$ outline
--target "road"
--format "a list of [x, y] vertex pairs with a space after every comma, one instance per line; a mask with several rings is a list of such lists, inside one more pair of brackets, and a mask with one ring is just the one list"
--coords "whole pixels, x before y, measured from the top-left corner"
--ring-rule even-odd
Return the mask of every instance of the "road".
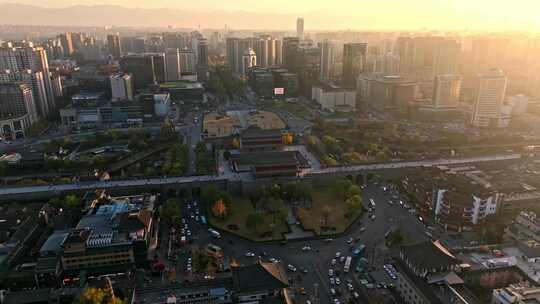
[[[83, 182], [71, 184], [66, 184], [35, 186], [5, 187], [0, 189], [0, 197], [7, 195], [30, 193], [37, 193], [47, 191], [54, 191], [58, 192], [76, 190], [89, 190], [101, 188], [106, 189], [118, 187], [131, 187], [189, 183], [196, 182], [223, 181], [225, 180], [236, 181], [252, 178], [245, 174], [228, 173], [218, 176], [195, 176], [173, 177], [140, 179]], [[521, 154], [507, 154], [505, 155], [498, 155], [453, 159], [446, 159], [404, 162], [387, 163], [377, 164], [325, 168], [316, 170], [309, 169], [302, 174], [314, 176], [318, 175], [345, 174], [366, 171], [389, 169], [409, 168], [427, 166], [450, 165], [517, 159], [521, 158]]]
[[188, 171], [188, 175], [195, 175], [197, 170], [196, 169], [196, 164], [197, 162], [195, 149], [198, 143], [200, 142], [202, 133], [202, 120], [203, 118], [201, 114], [197, 112], [187, 114], [186, 120], [187, 126], [185, 130], [186, 142], [188, 149], [188, 156], [189, 162]]
[[[316, 288], [320, 299], [320, 303], [331, 303], [330, 288], [338, 288], [330, 284], [328, 273], [329, 268], [340, 270], [342, 300], [352, 295], [344, 286], [349, 279], [357, 292], [362, 295], [362, 288], [358, 283], [354, 269], [357, 262], [355, 258], [348, 274], [343, 273], [343, 264], [338, 262], [333, 268], [330, 264], [337, 252], [341, 252], [344, 256], [350, 255], [350, 248], [364, 243], [367, 247], [365, 256], [372, 263], [371, 268], [376, 269], [380, 268], [385, 261], [388, 251], [384, 244], [384, 234], [390, 228], [400, 227], [412, 242], [426, 240], [425, 229], [422, 223], [418, 221], [416, 216], [410, 214], [398, 204], [391, 205], [387, 203], [392, 194], [384, 191], [378, 185], [372, 185], [363, 190], [364, 202], [373, 198], [377, 205], [375, 213], [377, 218], [373, 221], [368, 219], [366, 214], [361, 222], [353, 225], [348, 233], [342, 237], [334, 239], [330, 242], [323, 240], [299, 241], [290, 241], [286, 244], [274, 243], [255, 243], [235, 236], [228, 233], [222, 233], [222, 239], [215, 239], [207, 232], [205, 227], [190, 220], [186, 209], [185, 212], [189, 226], [195, 237], [193, 246], [201, 248], [210, 243], [221, 247], [225, 254], [241, 264], [247, 265], [257, 261], [258, 257], [246, 257], [245, 252], [252, 252], [266, 260], [273, 258], [280, 260], [284, 267], [290, 264], [295, 266], [299, 270], [295, 273], [288, 271], [289, 277], [293, 279], [292, 285], [297, 291], [301, 286], [309, 293], [297, 303], [303, 303], [314, 296]], [[186, 255], [179, 258], [178, 276], [190, 279], [192, 274], [186, 271]], [[349, 238], [359, 238], [358, 242], [353, 244], [346, 243]], [[301, 250], [304, 245], [310, 245], [312, 249], [308, 251]], [[307, 269], [307, 273], [302, 275], [299, 269]], [[365, 232], [360, 231], [365, 226]], [[368, 303], [365, 299], [361, 303]]]

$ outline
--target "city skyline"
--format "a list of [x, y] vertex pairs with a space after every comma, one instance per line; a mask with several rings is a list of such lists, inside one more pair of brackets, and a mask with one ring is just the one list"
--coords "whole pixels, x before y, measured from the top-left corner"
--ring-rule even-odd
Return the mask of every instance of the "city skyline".
[[[513, 2], [478, 0], [473, 2], [462, 0], [447, 1], [443, 3], [431, 0], [416, 0], [405, 3], [393, 0], [382, 3], [362, 3], [350, 0], [340, 0], [330, 7], [322, 1], [297, 1], [290, 3], [286, 1], [249, 3], [243, 0], [236, 0], [225, 3], [215, 3], [211, 0], [204, 0], [188, 6], [183, 3], [165, 0], [157, 1], [127, 1], [123, 0], [101, 1], [72, 1], [54, 0], [44, 1], [37, 5], [32, 1], [22, 0], [0, 2], [5, 11], [20, 9], [20, 5], [29, 5], [26, 11], [27, 17], [22, 19], [12, 14], [6, 14], [5, 24], [38, 24], [41, 16], [52, 11], [58, 16], [66, 16], [63, 20], [53, 18], [42, 24], [59, 25], [111, 25], [197, 27], [222, 28], [226, 23], [229, 28], [248, 29], [259, 29], [294, 30], [294, 20], [298, 17], [302, 17], [306, 20], [305, 31], [318, 30], [372, 29], [383, 30], [416, 30], [420, 29], [437, 30], [502, 31], [540, 31], [540, 21], [534, 14], [540, 7], [540, 3], [530, 0], [520, 0]], [[93, 12], [105, 9], [119, 17], [110, 19], [108, 13], [98, 16], [92, 16]], [[121, 14], [135, 14], [141, 17], [128, 22]], [[78, 10], [84, 10], [88, 12], [87, 18], [75, 18]], [[188, 18], [177, 18], [181, 13], [192, 12]], [[247, 15], [244, 18], [233, 18], [239, 14]], [[281, 8], [276, 12], [275, 7]]]

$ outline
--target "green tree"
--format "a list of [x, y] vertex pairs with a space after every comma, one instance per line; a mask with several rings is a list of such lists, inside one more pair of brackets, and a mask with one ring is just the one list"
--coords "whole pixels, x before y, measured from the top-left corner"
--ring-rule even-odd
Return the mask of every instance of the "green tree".
[[350, 198], [354, 196], [360, 196], [361, 194], [361, 189], [359, 186], [355, 185], [350, 185], [348, 189], [346, 191], [345, 197], [348, 198]]
[[345, 200], [347, 195], [348, 190], [351, 188], [352, 184], [353, 183], [349, 180], [344, 178], [340, 178], [335, 181], [332, 186], [333, 190], [341, 199]]
[[261, 213], [254, 212], [247, 215], [246, 220], [246, 228], [256, 231], [254, 232], [258, 232], [259, 228], [264, 224], [264, 217]]
[[363, 205], [362, 198], [359, 194], [350, 197], [345, 201], [346, 207], [346, 213], [348, 216], [352, 216], [356, 214], [361, 210], [362, 210]]
[[322, 213], [323, 219], [323, 223], [326, 228], [328, 225], [329, 218], [333, 211], [333, 208], [329, 206], [324, 206], [321, 211]]
[[6, 176], [7, 174], [7, 163], [2, 161], [1, 163], [0, 161], [0, 176]]
[[80, 198], [78, 196], [72, 195], [67, 195], [64, 199], [64, 206], [71, 209], [80, 208], [82, 203]]
[[181, 212], [180, 201], [176, 199], [172, 198], [166, 201], [162, 208], [161, 217], [167, 221], [167, 223], [172, 224], [176, 223], [180, 220], [181, 216]]

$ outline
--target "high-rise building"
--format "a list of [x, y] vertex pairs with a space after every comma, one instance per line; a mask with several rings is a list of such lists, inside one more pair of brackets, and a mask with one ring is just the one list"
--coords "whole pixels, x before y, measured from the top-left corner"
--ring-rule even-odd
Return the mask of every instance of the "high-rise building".
[[[9, 70], [0, 71], [0, 84], [4, 84], [23, 83], [27, 85], [32, 89], [35, 107], [38, 115], [41, 117], [46, 117], [49, 112], [49, 104], [46, 92], [45, 83], [43, 75], [43, 72], [39, 71], [34, 72], [28, 69], [28, 70], [13, 71]], [[32, 114], [32, 111], [29, 112]]]
[[120, 65], [123, 72], [131, 74], [135, 91], [145, 89], [148, 85], [161, 83], [165, 81], [165, 64], [164, 55], [161, 53], [146, 53], [144, 54], [136, 54], [125, 56], [120, 59]]
[[485, 38], [481, 37], [472, 41], [472, 72], [477, 74], [480, 73], [484, 73], [495, 67], [501, 66], [501, 65], [505, 60], [508, 52], [509, 44], [510, 44], [508, 40], [504, 38]]
[[334, 63], [334, 46], [330, 41], [326, 40], [321, 43], [320, 44], [321, 53], [320, 74], [320, 79], [323, 80], [329, 80], [330, 78], [330, 72]]
[[433, 105], [438, 108], [441, 107], [456, 107], [459, 101], [461, 90], [462, 81], [462, 77], [459, 75], [445, 74], [447, 75], [438, 75], [434, 78], [433, 101]]
[[67, 56], [65, 57], [72, 55], [74, 52], [73, 42], [72, 37], [72, 33], [68, 32], [64, 34], [62, 34], [58, 36], [59, 40], [64, 52], [64, 56]]
[[294, 58], [297, 50], [300, 44], [300, 41], [298, 37], [285, 37], [284, 39], [283, 37], [282, 50], [282, 65], [283, 65], [291, 71], [295, 69], [293, 65], [294, 65], [295, 58]]
[[384, 76], [399, 75], [400, 61], [398, 56], [391, 53], [387, 53], [376, 57], [373, 68], [373, 73], [378, 73]]
[[357, 78], [363, 71], [365, 65], [366, 59], [367, 47], [367, 43], [345, 43], [343, 50], [343, 69], [342, 80], [344, 85], [348, 87], [355, 87]]
[[275, 53], [273, 65], [276, 66], [281, 66], [283, 63], [283, 41], [278, 39], [274, 40], [274, 45]]
[[435, 49], [434, 58], [433, 75], [454, 74], [458, 72], [458, 59], [461, 52], [461, 45], [456, 40], [450, 39], [441, 39], [437, 44]]
[[55, 108], [55, 97], [52, 87], [48, 61], [46, 51], [40, 47], [18, 47], [16, 48], [0, 48], [0, 71], [9, 70], [15, 72], [30, 70], [33, 72], [42, 72], [42, 76], [45, 88], [46, 99], [40, 99], [40, 102], [47, 102], [41, 108], [44, 112], [39, 113], [44, 117], [48, 116]]
[[180, 56], [179, 49], [175, 48], [166, 48], [165, 51], [166, 76], [166, 81], [175, 81], [180, 79], [181, 77]]
[[182, 74], [194, 74], [196, 71], [196, 56], [192, 49], [183, 49], [179, 51], [180, 61], [180, 70]]
[[256, 55], [257, 59], [257, 65], [263, 67], [268, 67], [269, 65], [269, 57], [268, 50], [271, 40], [268, 39], [270, 38], [263, 37], [265, 38], [260, 38], [254, 41], [253, 49]]
[[400, 73], [405, 74], [409, 74], [412, 70], [413, 63], [414, 57], [414, 39], [410, 37], [399, 37], [396, 41], [394, 53], [399, 56], [400, 64], [400, 68], [399, 66]]
[[146, 39], [142, 37], [138, 37], [140, 38], [135, 38], [132, 43], [132, 45], [133, 53], [140, 54], [145, 53], [146, 51]]
[[233, 74], [239, 75], [243, 75], [242, 70], [243, 72], [243, 56], [249, 48], [253, 47], [253, 39], [243, 39], [231, 37], [226, 39], [226, 46], [227, 62], [230, 67]]
[[118, 34], [109, 34], [111, 35], [107, 35], [107, 42], [109, 54], [114, 58], [120, 58], [122, 51], [120, 38]]
[[507, 82], [507, 78], [503, 71], [497, 69], [493, 69], [486, 73], [480, 75], [476, 99], [474, 105], [471, 122], [474, 126], [481, 127], [485, 127], [496, 126], [500, 117], [501, 109], [505, 97]]
[[111, 92], [111, 101], [132, 101], [134, 96], [134, 92], [132, 79], [131, 75], [127, 74], [118, 74], [110, 76]]
[[25, 131], [35, 122], [37, 117], [34, 100], [31, 88], [25, 84], [19, 83], [13, 83], [9, 84], [0, 84], [0, 135], [4, 138], [10, 139], [21, 138], [25, 137]]
[[246, 76], [247, 76], [248, 73], [250, 68], [256, 66], [257, 64], [257, 58], [256, 54], [253, 49], [249, 48], [244, 52], [244, 53], [242, 57], [242, 64], [241, 75]]
[[299, 39], [303, 39], [304, 35], [304, 19], [302, 18], [298, 18], [296, 24], [296, 30], [297, 36]]
[[208, 80], [209, 76], [208, 57], [208, 46], [209, 48], [208, 41], [205, 39], [201, 39], [199, 42], [199, 54], [197, 66], [197, 77], [198, 81], [204, 82]]

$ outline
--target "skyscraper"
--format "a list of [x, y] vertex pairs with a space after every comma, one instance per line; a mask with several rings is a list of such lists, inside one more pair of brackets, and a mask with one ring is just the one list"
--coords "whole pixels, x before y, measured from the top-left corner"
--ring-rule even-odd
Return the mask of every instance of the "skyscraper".
[[334, 63], [334, 46], [330, 41], [326, 40], [320, 44], [321, 53], [320, 74], [320, 79], [323, 80], [329, 80], [330, 78], [330, 72], [332, 67]]
[[246, 76], [249, 71], [250, 68], [256, 66], [257, 64], [257, 59], [256, 54], [253, 49], [249, 48], [244, 52], [244, 53], [242, 57], [242, 64], [241, 75]]
[[10, 70], [0, 71], [0, 84], [4, 84], [23, 83], [29, 86], [32, 90], [34, 101], [35, 106], [37, 113], [40, 117], [46, 117], [49, 112], [49, 104], [46, 92], [45, 83], [42, 71], [34, 71], [27, 69], [29, 70], [12, 71]]
[[133, 81], [134, 90], [138, 91], [146, 88], [148, 85], [160, 83], [164, 82], [165, 78], [165, 64], [164, 55], [161, 53], [147, 53], [145, 54], [136, 54], [125, 56], [120, 59], [120, 65], [123, 72], [131, 74]]
[[113, 58], [120, 58], [122, 51], [121, 45], [120, 38], [118, 34], [110, 34], [112, 35], [107, 35], [107, 41], [109, 53]]
[[203, 82], [207, 81], [209, 77], [208, 58], [208, 41], [205, 39], [201, 39], [199, 42], [199, 54], [197, 66], [197, 77], [198, 81], [202, 81]]
[[32, 91], [30, 87], [25, 84], [19, 83], [12, 83], [10, 84], [0, 84], [0, 135], [5, 138], [9, 139], [22, 138], [25, 136], [25, 131], [35, 122], [37, 117], [35, 107]]
[[433, 105], [438, 108], [441, 107], [456, 107], [459, 101], [461, 91], [462, 77], [459, 75], [445, 74], [447, 75], [439, 75], [434, 78], [433, 101]]
[[182, 49], [179, 54], [180, 56], [180, 70], [182, 74], [194, 74], [196, 71], [196, 62], [197, 64], [195, 53], [190, 49]]
[[72, 55], [74, 51], [73, 43], [72, 38], [72, 34], [69, 32], [67, 32], [67, 33], [59, 35], [58, 37], [61, 45], [63, 49], [64, 55], [65, 57]]
[[505, 95], [506, 92], [507, 78], [503, 71], [497, 69], [493, 69], [486, 73], [480, 75], [477, 94], [475, 102], [471, 121], [474, 126], [481, 127], [487, 127], [497, 125]]
[[242, 70], [243, 72], [243, 56], [249, 48], [253, 47], [253, 39], [243, 39], [231, 37], [226, 39], [226, 52], [228, 65], [229, 65], [233, 74], [239, 75], [243, 75]]
[[165, 48], [165, 53], [166, 77], [166, 81], [175, 81], [180, 79], [181, 77], [180, 56], [179, 49], [175, 48], [167, 48], [166, 50]]
[[0, 48], [0, 71], [7, 70], [14, 72], [29, 70], [33, 72], [42, 72], [42, 76], [45, 88], [46, 100], [39, 100], [47, 103], [39, 107], [45, 111], [39, 113], [44, 117], [48, 116], [55, 108], [55, 96], [52, 87], [47, 55], [44, 49], [40, 47], [18, 47], [16, 48]]
[[297, 36], [299, 39], [303, 39], [304, 37], [304, 19], [302, 18], [298, 18], [296, 24], [296, 30]]
[[111, 101], [131, 101], [134, 99], [133, 84], [131, 75], [127, 74], [116, 74], [110, 76], [111, 92]]
[[365, 65], [367, 49], [367, 43], [345, 43], [343, 50], [343, 69], [342, 80], [344, 85], [348, 87], [355, 87], [357, 78], [363, 71]]
[[277, 66], [281, 66], [283, 63], [283, 44], [282, 40], [278, 39], [277, 38], [274, 42], [275, 46], [274, 45], [275, 51], [274, 61], [273, 65]]

